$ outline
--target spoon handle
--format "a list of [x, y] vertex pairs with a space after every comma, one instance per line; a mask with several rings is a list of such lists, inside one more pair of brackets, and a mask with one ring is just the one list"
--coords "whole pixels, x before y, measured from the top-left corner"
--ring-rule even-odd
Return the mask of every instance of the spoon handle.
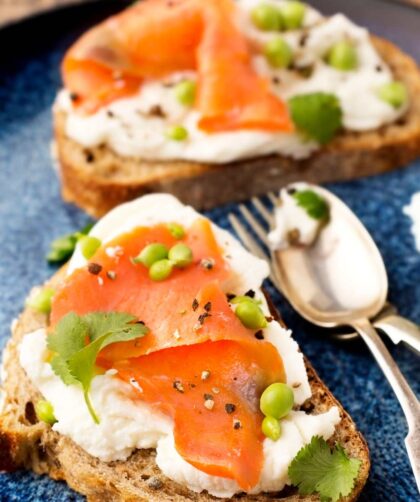
[[410, 461], [419, 490], [420, 492], [420, 404], [414, 393], [380, 337], [367, 318], [353, 322], [353, 326], [358, 332], [364, 340], [380, 367], [395, 393], [406, 417], [409, 429], [409, 433], [405, 441]]

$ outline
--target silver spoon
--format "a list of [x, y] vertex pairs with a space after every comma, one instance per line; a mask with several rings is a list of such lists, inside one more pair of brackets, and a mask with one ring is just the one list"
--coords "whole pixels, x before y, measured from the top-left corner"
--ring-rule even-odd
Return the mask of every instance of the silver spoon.
[[283, 293], [297, 312], [309, 321], [322, 327], [333, 328], [345, 326], [353, 327], [366, 343], [394, 391], [406, 417], [409, 429], [405, 442], [408, 454], [418, 487], [420, 492], [420, 404], [418, 400], [381, 339], [369, 320], [375, 317], [383, 308], [387, 296], [388, 284], [385, 268], [380, 254], [375, 244], [364, 226], [346, 205], [329, 191], [316, 186], [317, 190], [330, 204], [331, 216], [329, 224], [325, 227], [314, 245], [310, 247], [291, 247], [274, 253], [273, 259], [276, 275]]

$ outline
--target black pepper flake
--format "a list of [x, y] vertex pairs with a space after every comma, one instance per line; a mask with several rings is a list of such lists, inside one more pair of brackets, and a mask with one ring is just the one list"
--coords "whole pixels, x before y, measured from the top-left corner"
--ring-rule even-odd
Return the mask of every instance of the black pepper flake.
[[287, 193], [290, 195], [292, 195], [296, 193], [296, 189], [292, 187], [291, 187], [287, 189]]
[[228, 301], [230, 301], [236, 297], [236, 295], [231, 293], [227, 293], [226, 296]]
[[235, 405], [231, 403], [227, 403], [226, 405], [225, 403], [225, 410], [228, 414], [232, 414], [236, 409], [236, 407]]
[[199, 303], [197, 299], [195, 297], [192, 303], [192, 307], [193, 311], [196, 311], [199, 305]]
[[109, 279], [114, 280], [116, 279], [116, 272], [111, 270], [112, 271], [107, 271], [106, 274]]
[[304, 32], [301, 36], [299, 40], [299, 43], [300, 47], [304, 47], [307, 43], [309, 37], [309, 33], [308, 32]]
[[382, 72], [382, 66], [380, 65], [376, 65], [375, 70], [378, 72]]
[[203, 307], [206, 312], [210, 312], [211, 310], [212, 305], [210, 301], [208, 302], [203, 306], [205, 307]]
[[233, 423], [233, 427], [236, 431], [237, 430], [241, 428], [241, 422], [239, 420], [235, 419]]
[[256, 297], [255, 296], [255, 291], [251, 289], [249, 290], [245, 293], [245, 296], [252, 298]]
[[188, 386], [191, 388], [195, 388], [196, 386], [196, 384], [192, 383], [188, 383]]
[[166, 114], [163, 109], [159, 104], [155, 104], [157, 105], [153, 105], [149, 110], [148, 114], [153, 117], [162, 118], [166, 118]]
[[212, 270], [215, 264], [215, 260], [212, 258], [203, 258], [200, 263], [203, 268], [207, 270]]
[[115, 116], [115, 115], [111, 110], [107, 110], [107, 112], [106, 112], [108, 117], [110, 118], [114, 118]]
[[90, 163], [94, 161], [95, 160], [95, 156], [94, 155], [91, 151], [87, 150], [86, 152], [85, 150], [85, 156], [86, 162]]
[[274, 319], [272, 316], [266, 316], [265, 318], [268, 323], [272, 322]]
[[181, 381], [177, 380], [176, 379], [173, 383], [173, 388], [179, 392], [182, 393], [184, 393], [184, 387]]
[[211, 400], [215, 399], [213, 397], [213, 395], [206, 393], [204, 395], [204, 400]]
[[210, 317], [212, 315], [207, 312], [203, 312], [205, 313], [199, 315], [198, 319], [198, 323], [201, 325], [203, 325], [206, 318]]
[[259, 340], [263, 340], [264, 339], [264, 335], [262, 330], [257, 331], [254, 335], [255, 337], [255, 338]]
[[77, 93], [73, 92], [71, 92], [70, 95], [70, 100], [73, 102], [77, 101], [79, 99], [79, 95]]
[[279, 77], [275, 76], [272, 79], [273, 84], [277, 85], [280, 84], [281, 81]]
[[96, 263], [90, 262], [87, 267], [88, 268], [88, 272], [94, 275], [98, 275], [101, 271], [102, 270], [102, 266], [101, 265]]

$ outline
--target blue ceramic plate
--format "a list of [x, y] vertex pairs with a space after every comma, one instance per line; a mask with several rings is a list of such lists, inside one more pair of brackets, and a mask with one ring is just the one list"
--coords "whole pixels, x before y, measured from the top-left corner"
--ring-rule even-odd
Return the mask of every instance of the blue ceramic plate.
[[[104, 1], [53, 11], [0, 30], [0, 299], [0, 343], [2, 347], [9, 335], [9, 325], [22, 308], [24, 299], [32, 285], [39, 284], [55, 271], [45, 263], [44, 257], [53, 238], [81, 227], [89, 219], [82, 212], [63, 203], [59, 194], [59, 185], [50, 160], [49, 149], [52, 134], [50, 108], [56, 92], [60, 85], [59, 64], [65, 50], [75, 38], [91, 25], [121, 8], [125, 2]], [[351, 414], [369, 443], [372, 460], [371, 476], [361, 498], [365, 501], [416, 501], [418, 496], [403, 442], [406, 432], [406, 423], [396, 399], [366, 348], [359, 342], [348, 345], [331, 341], [320, 331], [299, 319], [276, 292], [271, 291], [276, 304], [304, 350], [327, 384]], [[348, 203], [362, 219], [375, 238], [386, 261], [390, 282], [390, 300], [395, 303], [403, 314], [420, 324], [420, 254], [416, 252], [408, 218], [401, 211], [414, 192], [420, 190], [420, 162], [391, 174], [348, 183], [329, 185], [331, 189]], [[331, 1], [313, 2], [328, 14], [341, 9], [360, 23], [396, 42], [420, 61], [420, 45], [419, 40], [420, 14], [415, 9], [377, 0]], [[0, 475], [0, 498], [1, 502], [22, 501], [57, 501], [84, 500], [63, 484], [25, 472]], [[391, 346], [391, 351], [416, 392], [420, 393], [420, 360], [404, 346]], [[227, 212], [236, 208], [230, 204], [207, 213], [220, 226], [228, 228]]]

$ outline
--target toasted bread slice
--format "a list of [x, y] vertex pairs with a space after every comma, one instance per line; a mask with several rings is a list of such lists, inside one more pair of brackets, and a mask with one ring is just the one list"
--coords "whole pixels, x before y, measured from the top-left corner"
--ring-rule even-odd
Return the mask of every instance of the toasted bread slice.
[[309, 158], [300, 161], [276, 155], [251, 159], [223, 165], [214, 165], [181, 161], [150, 161], [120, 156], [105, 145], [86, 149], [65, 135], [66, 113], [56, 110], [54, 118], [55, 140], [62, 186], [62, 195], [66, 201], [75, 203], [93, 216], [99, 217], [120, 203], [154, 191], [164, 191], [174, 194], [182, 201], [199, 209], [207, 209], [226, 202], [248, 198], [280, 187], [285, 184], [299, 180], [318, 183], [339, 180], [344, 180], [381, 173], [403, 166], [420, 155], [420, 71], [414, 60], [388, 41], [373, 36], [373, 42], [381, 57], [388, 63], [396, 78], [406, 83], [410, 96], [410, 107], [405, 116], [397, 122], [374, 131], [359, 133], [343, 132], [330, 143]]
[[[2, 413], [0, 410], [0, 470], [12, 471], [21, 468], [30, 469], [40, 474], [47, 474], [53, 479], [66, 481], [71, 488], [85, 495], [90, 502], [120, 501], [155, 502], [214, 501], [218, 499], [205, 493], [197, 494], [165, 477], [155, 464], [155, 450], [137, 450], [125, 461], [103, 462], [87, 453], [70, 439], [52, 430], [50, 426], [38, 421], [33, 406], [41, 397], [28, 378], [19, 363], [18, 345], [25, 334], [46, 325], [46, 316], [25, 309], [12, 328], [13, 334], [7, 346], [4, 361], [5, 381], [1, 384], [5, 399]], [[350, 456], [360, 459], [362, 463], [352, 493], [344, 501], [353, 501], [357, 499], [368, 477], [370, 462], [367, 444], [350, 417], [320, 379], [307, 360], [306, 365], [313, 396], [300, 408], [311, 413], [322, 413], [336, 405], [340, 410], [341, 420], [330, 442], [339, 441]], [[298, 496], [296, 489], [288, 488], [277, 494], [263, 494], [251, 496], [234, 496], [233, 500], [261, 502], [271, 500], [298, 501], [314, 501], [319, 499], [315, 496]], [[50, 279], [49, 285], [53, 286], [59, 283], [63, 270]], [[272, 315], [280, 319], [271, 303]]]

